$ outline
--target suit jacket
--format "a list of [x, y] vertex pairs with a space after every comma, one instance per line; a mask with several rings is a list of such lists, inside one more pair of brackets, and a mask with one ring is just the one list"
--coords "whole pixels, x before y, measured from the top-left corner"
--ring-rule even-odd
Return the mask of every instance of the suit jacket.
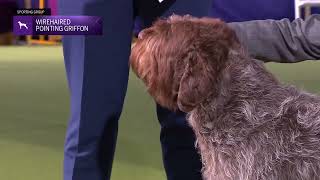
[[249, 51], [249, 52], [254, 58], [266, 61], [285, 62], [297, 62], [305, 60], [320, 60], [320, 15], [312, 15], [305, 20], [301, 19], [297, 19], [291, 22], [289, 19], [277, 20], [261, 20], [233, 23], [228, 24], [235, 30], [240, 41]]

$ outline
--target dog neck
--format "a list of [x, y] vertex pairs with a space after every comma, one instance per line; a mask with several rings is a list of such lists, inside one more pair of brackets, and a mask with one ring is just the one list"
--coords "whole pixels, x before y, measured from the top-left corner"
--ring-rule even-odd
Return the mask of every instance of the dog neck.
[[242, 94], [242, 97], [238, 97], [236, 98], [250, 99], [257, 91], [261, 92], [271, 90], [275, 85], [279, 85], [279, 83], [275, 77], [265, 69], [263, 62], [250, 58], [247, 52], [242, 48], [230, 50], [226, 65], [217, 78], [216, 84], [211, 94], [202, 102], [194, 109], [203, 110], [209, 109], [214, 111], [210, 113], [207, 113], [215, 117], [209, 117], [212, 119], [216, 119], [230, 102], [233, 101], [238, 94]]

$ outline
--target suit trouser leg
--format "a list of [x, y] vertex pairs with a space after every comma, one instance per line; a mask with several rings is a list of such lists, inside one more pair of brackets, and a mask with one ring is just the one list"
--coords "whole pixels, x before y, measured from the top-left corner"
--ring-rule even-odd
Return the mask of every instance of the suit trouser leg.
[[108, 0], [104, 1], [96, 0], [60, 0], [59, 9], [61, 15], [91, 15], [103, 17], [104, 27], [104, 36], [64, 36], [63, 41], [63, 46], [66, 70], [71, 96], [71, 115], [66, 135], [64, 159], [64, 180], [95, 180], [110, 179], [110, 175], [117, 136], [118, 121], [122, 108], [127, 87], [129, 66], [128, 61], [130, 50], [133, 21], [133, 7], [132, 0]]
[[[164, 166], [166, 170], [168, 180], [201, 180], [202, 178], [201, 172], [202, 164], [201, 159], [195, 147], [195, 136], [192, 129], [188, 124], [186, 120], [186, 114], [182, 112], [172, 112], [165, 109], [157, 105], [157, 111], [158, 119], [161, 125], [161, 132], [160, 137], [162, 148]], [[188, 14], [199, 17], [208, 16], [209, 9], [211, 6], [211, 0], [177, 0], [176, 3], [163, 15], [166, 16], [173, 14], [171, 13], [180, 14]]]
[[[161, 107], [157, 104], [157, 111], [158, 119], [161, 125], [161, 133], [160, 137], [162, 148], [164, 166], [165, 168], [168, 180], [198, 180], [202, 179], [201, 172], [202, 165], [200, 157], [195, 147], [195, 136], [192, 129], [191, 129], [186, 120], [186, 114], [182, 112], [173, 112]], [[177, 0], [160, 16], [165, 17], [175, 14], [182, 15], [189, 14], [193, 16], [199, 17], [208, 16], [211, 6], [212, 0]], [[155, 18], [155, 17], [145, 15], [142, 19], [146, 26], [150, 25]], [[165, 2], [166, 0], [162, 1]]]

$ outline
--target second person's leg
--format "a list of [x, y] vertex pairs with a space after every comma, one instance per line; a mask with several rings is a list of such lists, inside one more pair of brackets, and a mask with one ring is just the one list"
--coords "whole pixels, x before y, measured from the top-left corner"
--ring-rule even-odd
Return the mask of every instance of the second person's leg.
[[[193, 132], [186, 121], [185, 113], [179, 112], [176, 113], [163, 108], [157, 105], [157, 113], [159, 121], [161, 125], [161, 133], [160, 137], [161, 141], [164, 165], [168, 180], [202, 180], [201, 171], [202, 165], [200, 157], [195, 147], [195, 137]], [[158, 2], [156, 0], [137, 0], [142, 4], [138, 9], [145, 28], [152, 24], [152, 22], [160, 16], [165, 17], [172, 15], [172, 14], [183, 15], [189, 14], [198, 17], [208, 16], [209, 10], [211, 7], [211, 0], [165, 0], [157, 5], [156, 3], [150, 3], [150, 1]], [[152, 4], [157, 11], [150, 9], [149, 4]], [[149, 3], [142, 3], [145, 1], [149, 1]]]

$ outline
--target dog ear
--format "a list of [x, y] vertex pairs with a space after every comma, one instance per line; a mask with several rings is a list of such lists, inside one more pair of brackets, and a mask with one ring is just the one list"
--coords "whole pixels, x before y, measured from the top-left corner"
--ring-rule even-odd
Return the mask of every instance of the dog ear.
[[211, 94], [216, 92], [219, 87], [215, 87], [218, 81], [219, 75], [228, 60], [229, 49], [238, 48], [239, 43], [234, 31], [221, 21], [208, 19], [202, 19], [202, 21], [206, 22], [206, 26], [202, 27], [201, 32], [198, 37], [194, 39], [191, 43], [190, 49], [186, 57], [182, 59], [184, 69], [181, 78], [178, 92], [177, 103], [178, 106], [181, 111], [188, 112], [192, 110], [200, 103], [204, 100]]
[[205, 60], [201, 57], [199, 53], [194, 50], [194, 51], [188, 53], [187, 57], [183, 60], [184, 66], [183, 73], [181, 78], [179, 87], [177, 100], [177, 104], [180, 110], [184, 112], [188, 112], [192, 110], [201, 102], [213, 91], [213, 86], [212, 88], [213, 82], [212, 75]]

